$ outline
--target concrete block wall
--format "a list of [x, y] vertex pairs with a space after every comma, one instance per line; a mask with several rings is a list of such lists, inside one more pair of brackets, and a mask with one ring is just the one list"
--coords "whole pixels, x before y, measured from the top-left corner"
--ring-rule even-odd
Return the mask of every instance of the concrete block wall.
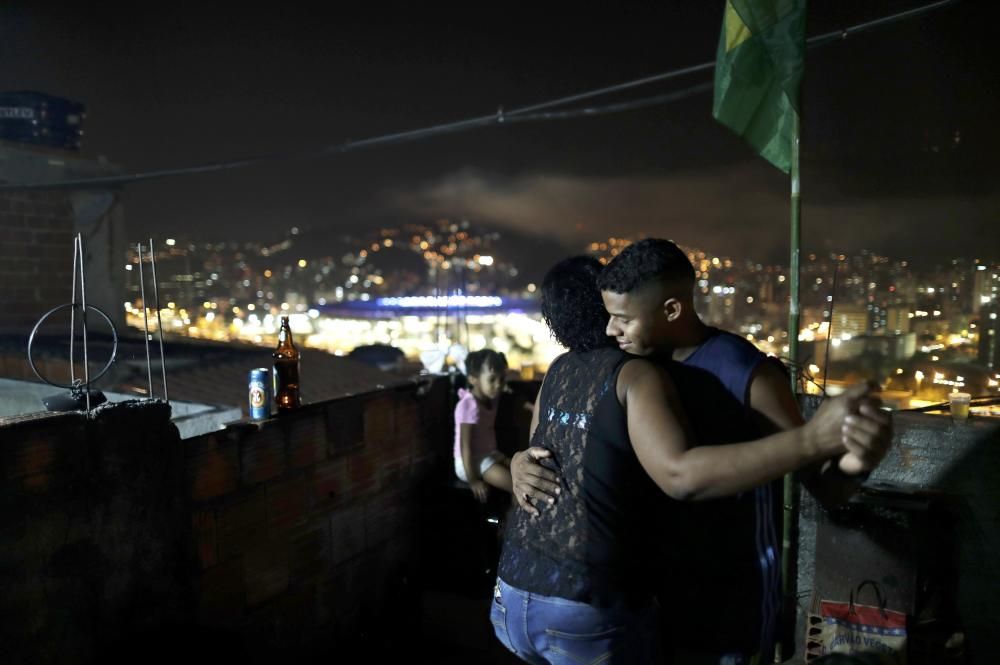
[[0, 616], [0, 663], [134, 662], [137, 649], [155, 662], [212, 657], [220, 661], [287, 662], [286, 658], [320, 653], [341, 655], [377, 638], [369, 633], [373, 625], [405, 625], [405, 595], [418, 555], [421, 515], [418, 496], [432, 468], [450, 454], [450, 388], [445, 380], [421, 386], [413, 385], [304, 407], [296, 413], [260, 423], [239, 422], [225, 430], [181, 441], [164, 403], [146, 402], [101, 407], [90, 419], [79, 413], [40, 416], [0, 426], [0, 477], [4, 497], [0, 509]]
[[[992, 663], [1000, 645], [1000, 634], [995, 629], [1000, 623], [1000, 610], [995, 601], [995, 592], [1000, 586], [1000, 486], [1000, 423], [994, 418], [973, 418], [963, 422], [953, 422], [949, 416], [897, 411], [894, 415], [895, 436], [891, 452], [869, 479], [868, 484], [893, 483], [936, 497], [948, 507], [951, 534], [941, 533], [936, 541], [921, 543], [925, 548], [954, 550], [957, 579], [954, 594], [960, 629], [964, 636], [963, 663]], [[808, 493], [803, 493], [799, 519], [797, 577], [799, 600], [795, 633], [798, 654], [802, 652], [809, 601], [816, 579], [817, 527], [832, 518]], [[932, 650], [933, 645], [926, 645], [910, 662], [939, 664], [949, 662]], [[920, 570], [922, 578], [941, 576], [942, 571]], [[913, 553], [901, 552], [900, 559], [910, 560]], [[891, 549], [892, 543], [881, 543], [884, 548]], [[870, 536], [877, 541], [878, 533]]]

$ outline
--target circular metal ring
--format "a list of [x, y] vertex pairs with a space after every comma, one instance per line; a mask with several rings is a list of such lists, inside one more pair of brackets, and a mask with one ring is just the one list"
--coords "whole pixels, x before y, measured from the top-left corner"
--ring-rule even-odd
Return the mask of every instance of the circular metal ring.
[[[28, 359], [29, 365], [36, 376], [45, 383], [57, 387], [73, 390], [79, 385], [55, 383], [49, 380], [40, 373], [33, 360], [32, 351], [35, 336], [38, 330], [47, 318], [58, 311], [68, 308], [83, 308], [75, 303], [65, 303], [51, 309], [40, 318], [32, 330], [28, 340]], [[111, 330], [113, 339], [113, 345], [111, 355], [107, 363], [98, 374], [90, 379], [89, 384], [93, 384], [101, 378], [110, 368], [116, 357], [118, 342], [117, 332], [113, 323], [108, 315], [101, 309], [93, 305], [87, 305], [86, 309], [93, 310], [102, 316]]]

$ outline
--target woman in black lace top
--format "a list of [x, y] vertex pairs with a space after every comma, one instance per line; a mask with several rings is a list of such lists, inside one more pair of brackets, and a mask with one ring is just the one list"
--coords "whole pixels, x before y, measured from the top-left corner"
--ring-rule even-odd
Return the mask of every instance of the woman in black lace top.
[[595, 259], [578, 257], [565, 260], [550, 271], [542, 285], [542, 314], [557, 340], [571, 351], [556, 359], [548, 371], [534, 411], [532, 445], [543, 445], [554, 453], [548, 462], [566, 479], [557, 501], [536, 517], [516, 510], [507, 526], [491, 617], [498, 638], [518, 656], [530, 663], [584, 662], [656, 662], [656, 616], [650, 590], [642, 588], [643, 575], [649, 565], [644, 556], [653, 549], [641, 547], [638, 503], [658, 491], [639, 463], [629, 441], [626, 417], [614, 389], [622, 366], [629, 358], [603, 332], [608, 318], [595, 283], [602, 265]]

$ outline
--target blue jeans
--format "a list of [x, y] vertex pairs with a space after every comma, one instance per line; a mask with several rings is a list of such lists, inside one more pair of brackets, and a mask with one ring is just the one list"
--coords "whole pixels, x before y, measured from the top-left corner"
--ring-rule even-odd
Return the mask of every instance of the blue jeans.
[[646, 607], [636, 609], [622, 605], [610, 608], [601, 608], [575, 601], [530, 593], [510, 586], [498, 577], [491, 609], [491, 620], [496, 635], [506, 648], [523, 660], [534, 665], [574, 665], [586, 663], [645, 665], [659, 662], [660, 649], [656, 606], [652, 600]]

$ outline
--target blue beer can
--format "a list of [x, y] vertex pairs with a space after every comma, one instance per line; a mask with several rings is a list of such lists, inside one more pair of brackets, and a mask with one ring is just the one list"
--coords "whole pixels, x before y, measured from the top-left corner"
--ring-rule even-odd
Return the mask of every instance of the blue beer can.
[[262, 420], [271, 416], [271, 397], [270, 393], [271, 385], [269, 377], [269, 370], [266, 368], [255, 368], [249, 372], [249, 410], [250, 418], [254, 420]]

